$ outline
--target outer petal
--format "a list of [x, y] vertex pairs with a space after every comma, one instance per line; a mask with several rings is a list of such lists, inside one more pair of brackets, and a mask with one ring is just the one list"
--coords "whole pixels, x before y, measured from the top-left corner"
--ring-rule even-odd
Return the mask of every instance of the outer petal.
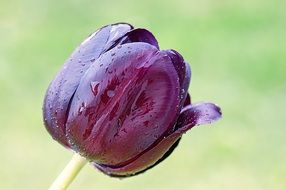
[[137, 28], [139, 29], [134, 29], [127, 33], [126, 34], [120, 41], [121, 44], [136, 42], [144, 42], [154, 46], [158, 49], [159, 49], [159, 46], [157, 41], [154, 35], [149, 31], [145, 29]]
[[197, 104], [192, 104], [187, 106], [183, 108], [177, 122], [176, 129], [175, 133], [181, 133], [181, 134], [185, 132], [191, 128], [195, 125], [200, 125], [209, 124], [221, 118], [222, 112], [221, 114], [221, 109], [216, 105], [212, 103], [195, 103]]
[[100, 164], [94, 162], [93, 165], [106, 174], [111, 176], [118, 177], [126, 177], [130, 176], [135, 175], [150, 168], [160, 162], [168, 156], [168, 151], [174, 149], [172, 146], [176, 145], [175, 143], [179, 140], [183, 133], [184, 133], [188, 130], [197, 125], [208, 124], [217, 120], [221, 117], [221, 112], [219, 107], [211, 103], [199, 103], [197, 104], [189, 105], [182, 111], [178, 121], [178, 126], [176, 131], [169, 135], [164, 138], [150, 149], [146, 150], [144, 154], [143, 154], [135, 160], [123, 166], [119, 167], [108, 166]]
[[141, 153], [153, 144], [162, 139], [166, 133], [172, 129], [177, 117], [176, 113], [178, 109], [179, 99], [179, 84], [177, 80], [178, 76], [168, 56], [164, 53], [158, 51], [155, 47], [145, 43], [137, 42], [120, 46], [104, 54], [95, 62], [82, 79], [71, 105], [70, 112], [67, 124], [67, 134], [71, 143], [76, 151], [88, 158], [102, 164], [113, 165], [121, 165], [140, 156]]
[[102, 28], [90, 35], [71, 55], [69, 60], [67, 60], [60, 72], [57, 75], [50, 85], [46, 93], [43, 109], [45, 125], [47, 129], [54, 139], [66, 146], [69, 146], [67, 140], [65, 136], [65, 126], [69, 105], [70, 102], [82, 76], [83, 76], [85, 72], [90, 66], [101, 54], [107, 50], [120, 38], [133, 28], [128, 24], [116, 24], [114, 25], [109, 25]]
[[164, 52], [166, 52], [171, 59], [175, 68], [177, 72], [179, 77], [180, 87], [181, 88], [180, 95], [180, 110], [184, 104], [187, 97], [189, 84], [190, 84], [191, 72], [191, 70], [189, 64], [185, 62], [183, 58], [177, 51], [173, 50], [164, 50]]

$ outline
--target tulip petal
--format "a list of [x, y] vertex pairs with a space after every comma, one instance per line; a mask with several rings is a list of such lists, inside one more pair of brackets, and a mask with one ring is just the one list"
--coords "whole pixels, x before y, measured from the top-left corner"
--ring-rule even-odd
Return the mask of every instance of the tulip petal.
[[175, 134], [176, 133], [181, 133], [181, 134], [185, 132], [189, 129], [196, 125], [200, 125], [209, 124], [221, 118], [222, 112], [221, 114], [221, 109], [216, 105], [212, 103], [195, 103], [197, 104], [192, 104], [187, 106], [183, 108], [179, 117], [177, 121]]
[[178, 74], [181, 88], [180, 97], [180, 109], [185, 103], [185, 101], [187, 97], [189, 84], [190, 84], [191, 72], [191, 71], [190, 67], [188, 63], [184, 61], [183, 57], [176, 51], [174, 50], [164, 50], [164, 52], [168, 54], [168, 55], [171, 59], [174, 66]]
[[140, 156], [141, 153], [157, 141], [164, 137], [165, 133], [172, 130], [177, 117], [179, 98], [179, 87], [178, 76], [169, 57], [163, 52], [159, 52], [156, 47], [145, 43], [137, 42], [119, 46], [102, 55], [90, 68], [82, 79], [71, 104], [69, 116], [67, 124], [67, 134], [75, 150], [91, 160], [95, 160], [98, 163], [112, 165], [121, 165]]
[[159, 47], [158, 42], [153, 34], [149, 31], [145, 29], [137, 28], [138, 29], [134, 29], [125, 34], [125, 35], [121, 40], [121, 44], [136, 42], [144, 42], [154, 46], [158, 49], [159, 49]]
[[86, 71], [90, 66], [100, 55], [106, 51], [120, 38], [133, 28], [131, 25], [127, 24], [119, 23], [120, 24], [109, 25], [102, 28], [92, 34], [74, 51], [70, 57], [70, 59], [66, 61], [63, 67], [49, 86], [45, 97], [43, 109], [45, 126], [54, 139], [66, 146], [69, 147], [69, 145], [65, 136], [65, 126], [69, 105], [78, 86], [80, 80]]
[[221, 116], [221, 112], [219, 107], [214, 104], [210, 103], [196, 103], [198, 104], [189, 105], [183, 109], [178, 120], [177, 126], [175, 131], [164, 138], [157, 144], [151, 147], [135, 160], [125, 165], [120, 167], [108, 166], [100, 164], [93, 162], [94, 166], [106, 174], [115, 177], [127, 177], [135, 175], [141, 173], [146, 170], [151, 168], [156, 165], [169, 156], [176, 146], [176, 144], [183, 134], [188, 130], [195, 126], [199, 125], [208, 124], [218, 120]]
[[177, 146], [180, 140], [180, 136], [178, 135], [174, 135], [167, 138], [166, 138], [159, 143], [159, 144], [143, 154], [138, 158], [132, 162], [123, 166], [119, 167], [115, 167], [96, 163], [97, 162], [92, 162], [93, 165], [98, 169], [104, 173], [112, 177], [129, 177], [140, 174], [152, 168], [167, 158], [174, 150]]

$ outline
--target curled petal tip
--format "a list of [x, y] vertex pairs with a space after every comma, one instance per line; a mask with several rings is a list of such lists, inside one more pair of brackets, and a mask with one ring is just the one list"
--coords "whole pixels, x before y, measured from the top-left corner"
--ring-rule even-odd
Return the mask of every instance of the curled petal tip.
[[194, 103], [196, 104], [191, 104], [183, 108], [177, 122], [176, 127], [179, 131], [185, 131], [195, 126], [213, 123], [221, 118], [222, 114], [220, 107], [218, 105], [211, 103]]

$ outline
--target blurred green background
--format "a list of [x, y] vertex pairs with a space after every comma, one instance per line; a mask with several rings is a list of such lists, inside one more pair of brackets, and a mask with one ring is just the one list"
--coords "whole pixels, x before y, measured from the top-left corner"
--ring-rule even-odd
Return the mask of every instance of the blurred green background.
[[109, 178], [88, 165], [80, 173], [70, 187], [71, 190], [82, 189], [106, 190], [110, 189], [123, 190], [169, 189], [214, 190], [286, 190], [286, 132], [285, 128], [286, 84], [286, 1], [280, 0], [265, 1], [257, 0], [203, 0], [199, 1], [191, 0], [161, 1], [148, 0], [140, 1], [109, 0], [103, 1], [70, 1], [16, 0], [8, 1], [0, 0], [0, 156], [0, 190], [15, 190], [47, 189], [52, 182], [73, 154], [53, 141], [43, 126], [41, 106], [46, 88], [63, 63], [84, 38], [101, 26], [120, 21], [130, 22], [136, 26], [150, 29], [157, 38], [162, 49], [173, 48], [179, 51], [191, 64], [193, 74], [190, 90], [193, 102], [202, 101], [210, 101], [219, 104], [223, 111], [223, 119], [210, 127], [206, 126], [195, 128], [186, 134], [177, 149], [166, 161], [142, 175], [124, 180]]

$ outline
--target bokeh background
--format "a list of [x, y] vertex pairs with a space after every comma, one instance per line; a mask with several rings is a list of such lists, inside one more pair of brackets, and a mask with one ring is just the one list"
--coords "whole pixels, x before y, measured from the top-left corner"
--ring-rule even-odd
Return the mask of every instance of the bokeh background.
[[63, 63], [84, 38], [101, 26], [111, 23], [123, 21], [132, 23], [136, 26], [150, 29], [157, 38], [162, 49], [173, 48], [179, 51], [191, 64], [193, 74], [190, 89], [193, 101], [211, 101], [219, 104], [223, 110], [223, 119], [211, 126], [203, 126], [195, 128], [186, 134], [175, 152], [164, 162], [142, 175], [124, 180], [109, 178], [87, 164], [70, 187], [71, 190], [82, 189], [105, 190], [109, 189], [124, 190], [168, 189], [187, 190], [273, 190], [286, 190], [286, 115], [286, 75], [286, 1], [282, 0], [263, 1], [259, 0], [199, 0], [156, 1], [152, 0], [136, 1], [116, 0], [96, 1], [64, 0], [60, 1], [28, 0], [14, 0], [8, 1], [0, 0], [0, 190], [16, 190], [47, 189], [48, 187], [72, 156], [72, 153], [53, 141], [43, 126], [41, 106], [46, 88]]

